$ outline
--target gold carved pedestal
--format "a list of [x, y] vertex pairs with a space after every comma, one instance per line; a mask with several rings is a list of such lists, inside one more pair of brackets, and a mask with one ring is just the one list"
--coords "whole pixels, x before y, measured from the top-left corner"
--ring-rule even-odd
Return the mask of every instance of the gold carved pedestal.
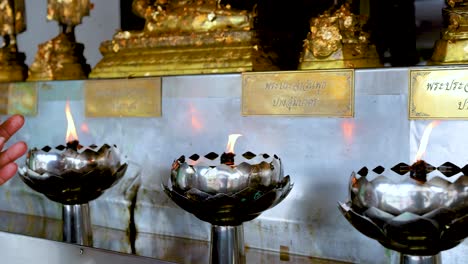
[[117, 33], [111, 41], [103, 42], [100, 48], [103, 58], [91, 72], [90, 78], [106, 78], [150, 76], [215, 73], [219, 73], [269, 70], [276, 69], [269, 58], [258, 44], [255, 33], [252, 29], [253, 25], [254, 13], [244, 10], [236, 10], [229, 5], [221, 5], [217, 0], [201, 0], [197, 1], [179, 0], [134, 0], [133, 5], [133, 11], [138, 15], [146, 19], [144, 31], [122, 31]]
[[28, 81], [49, 80], [64, 80], [85, 79], [90, 71], [90, 66], [86, 64], [86, 60], [83, 55], [84, 47], [81, 43], [76, 43], [74, 28], [81, 23], [83, 17], [89, 15], [92, 5], [89, 0], [76, 0], [72, 1], [54, 0], [48, 0], [47, 20], [58, 20], [62, 31], [53, 39], [39, 45], [37, 54], [33, 63], [30, 67]]
[[27, 76], [27, 67], [24, 62], [25, 58], [24, 53], [18, 52], [16, 40], [16, 35], [26, 30], [25, 7], [24, 0], [0, 0], [0, 34], [3, 39], [3, 45], [0, 49], [0, 82], [24, 81]]
[[310, 30], [306, 40], [304, 40], [304, 47], [300, 57], [299, 70], [313, 69], [352, 68], [357, 68], [378, 67], [382, 66], [376, 48], [369, 40], [369, 34], [363, 30], [363, 26], [367, 23], [367, 17], [353, 14], [351, 13], [349, 4], [344, 4], [334, 12], [333, 8], [316, 18], [311, 19]]
[[441, 34], [441, 39], [436, 41], [432, 57], [428, 64], [433, 65], [462, 64], [468, 63], [468, 0], [446, 0], [449, 6], [443, 9], [444, 18], [448, 26]]

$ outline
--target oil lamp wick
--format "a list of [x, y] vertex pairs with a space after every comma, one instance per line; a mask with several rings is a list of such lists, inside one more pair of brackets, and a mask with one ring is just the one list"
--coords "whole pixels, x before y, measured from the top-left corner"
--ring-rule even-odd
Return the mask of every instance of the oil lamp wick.
[[220, 160], [221, 164], [225, 164], [231, 166], [233, 166], [235, 162], [234, 161], [235, 153], [231, 152], [225, 152], [221, 155]]
[[418, 181], [422, 182], [426, 182], [427, 180], [428, 167], [426, 162], [423, 160], [419, 160], [415, 162], [415, 163], [411, 165], [410, 170], [410, 177]]
[[231, 166], [232, 166], [235, 164], [234, 159], [235, 155], [234, 151], [234, 147], [237, 139], [241, 136], [243, 136], [240, 134], [233, 134], [229, 135], [228, 143], [226, 149], [226, 151], [221, 155], [220, 160], [221, 164], [225, 164]]
[[74, 141], [67, 142], [66, 145], [68, 149], [71, 149], [77, 151], [79, 147], [79, 141], [77, 140], [72, 140]]

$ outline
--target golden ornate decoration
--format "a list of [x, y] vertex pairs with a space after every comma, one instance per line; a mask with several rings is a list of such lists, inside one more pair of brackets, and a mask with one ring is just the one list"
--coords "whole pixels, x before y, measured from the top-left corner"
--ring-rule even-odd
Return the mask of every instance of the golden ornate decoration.
[[336, 5], [319, 16], [311, 19], [310, 26], [310, 31], [304, 42], [303, 52], [301, 52], [299, 70], [312, 69], [345, 68], [354, 68], [377, 67], [381, 66], [380, 60], [374, 45], [370, 43], [369, 38], [370, 34], [362, 29], [367, 22], [367, 17], [353, 14], [350, 10], [350, 5], [346, 3], [337, 8]]
[[103, 57], [90, 74], [90, 78], [105, 78], [170, 75], [235, 72], [276, 69], [268, 56], [259, 45], [253, 27], [254, 11], [236, 10], [228, 4], [224, 5], [217, 0], [133, 0], [133, 12], [147, 20], [143, 31], [122, 31], [117, 33], [111, 41], [102, 42], [100, 50]]
[[453, 8], [454, 7], [458, 5], [463, 6], [464, 6], [468, 5], [467, 1], [465, 0], [447, 0], [447, 4], [451, 7]]
[[432, 57], [428, 64], [433, 65], [462, 64], [466, 64], [468, 61], [468, 49], [466, 48], [468, 45], [468, 0], [447, 0], [448, 7], [443, 9], [444, 18], [448, 26], [443, 31], [441, 35], [441, 39], [436, 41]]
[[24, 0], [0, 0], [0, 34], [3, 39], [3, 45], [0, 49], [0, 82], [24, 81], [27, 76], [27, 67], [24, 62], [25, 58], [24, 53], [18, 52], [16, 39], [16, 35], [26, 30], [25, 5]]
[[90, 71], [90, 66], [86, 64], [86, 60], [83, 55], [84, 45], [76, 42], [74, 28], [82, 22], [82, 18], [88, 15], [93, 6], [89, 0], [77, 0], [73, 1], [59, 0], [48, 0], [47, 13], [47, 20], [57, 20], [62, 29], [58, 36], [44, 43], [40, 44], [34, 61], [30, 68], [29, 73], [28, 81], [49, 80], [63, 80], [86, 79]]

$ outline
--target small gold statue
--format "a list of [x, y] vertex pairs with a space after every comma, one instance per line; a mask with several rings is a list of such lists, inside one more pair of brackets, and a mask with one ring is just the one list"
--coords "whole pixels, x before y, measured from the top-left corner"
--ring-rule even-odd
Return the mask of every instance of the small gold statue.
[[25, 5], [23, 0], [0, 0], [0, 34], [3, 39], [3, 47], [0, 48], [0, 82], [22, 81], [26, 79], [27, 75], [27, 67], [24, 63], [25, 57], [24, 53], [18, 52], [16, 40], [16, 35], [26, 30]]
[[430, 65], [462, 64], [466, 64], [468, 60], [468, 0], [447, 0], [448, 7], [443, 9], [443, 14], [448, 26], [441, 34], [441, 39], [436, 41], [433, 54], [431, 60], [427, 63]]
[[451, 7], [453, 8], [454, 7], [457, 5], [464, 6], [468, 5], [467, 1], [463, 0], [447, 0], [447, 4]]
[[257, 70], [276, 69], [258, 44], [255, 33], [252, 29], [255, 13], [251, 11], [234, 9], [228, 4], [221, 4], [219, 0], [133, 0], [133, 12], [144, 18], [146, 22], [143, 31], [121, 31], [114, 36], [112, 41], [103, 42], [100, 48], [103, 58], [96, 66], [90, 74], [90, 78], [105, 78], [168, 75], [209, 73], [239, 72]]
[[71, 0], [67, 1], [61, 0], [48, 0], [47, 15], [47, 20], [57, 20], [61, 28], [61, 32], [53, 39], [39, 45], [37, 54], [33, 63], [30, 68], [28, 81], [47, 80], [62, 80], [85, 79], [90, 71], [90, 66], [86, 64], [86, 60], [83, 55], [84, 45], [76, 42], [74, 28], [81, 23], [84, 16], [88, 16], [93, 6], [89, 0]]
[[231, 30], [248, 31], [252, 26], [252, 14], [244, 10], [232, 10], [230, 5], [222, 6], [219, 0], [200, 0], [196, 1], [186, 0], [173, 1], [167, 0], [134, 0], [133, 5], [134, 12], [146, 20], [144, 32], [156, 34], [159, 33], [184, 32], [201, 32], [223, 30]]
[[299, 68], [300, 70], [311, 69], [350, 68], [381, 67], [381, 63], [375, 47], [369, 40], [370, 33], [364, 31], [363, 27], [367, 22], [367, 17], [351, 14], [349, 3], [345, 3], [338, 8], [333, 7], [318, 17], [311, 19], [310, 30], [306, 40], [304, 40], [304, 48], [301, 54]]

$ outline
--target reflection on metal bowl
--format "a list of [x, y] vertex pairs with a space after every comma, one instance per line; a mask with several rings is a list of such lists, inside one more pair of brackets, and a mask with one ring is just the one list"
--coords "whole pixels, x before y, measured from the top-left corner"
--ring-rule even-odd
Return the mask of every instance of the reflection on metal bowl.
[[105, 190], [113, 186], [125, 173], [127, 167], [126, 163], [121, 164], [120, 156], [116, 147], [105, 144], [98, 149], [94, 146], [87, 147], [77, 150], [63, 146], [58, 146], [55, 153], [50, 147], [45, 147], [41, 149], [33, 149], [29, 151], [26, 161], [26, 166], [20, 167], [19, 172], [20, 178], [31, 188], [45, 195], [52, 200], [64, 204], [83, 204], [95, 199], [101, 195]]
[[[420, 256], [428, 256], [435, 255], [442, 251], [455, 247], [468, 235], [468, 190], [468, 176], [460, 175], [454, 183], [440, 176], [433, 176], [428, 182], [408, 177], [398, 183], [382, 175], [372, 180], [368, 180], [367, 172], [359, 176], [353, 172], [350, 179], [349, 190], [349, 202], [338, 205], [341, 211], [351, 224], [363, 234], [378, 241], [385, 247], [407, 255]], [[437, 169], [450, 177], [462, 170], [454, 165], [447, 171], [446, 163]]]
[[276, 156], [270, 157], [267, 153], [242, 162], [235, 166], [220, 164], [219, 161], [207, 159], [195, 164], [186, 161], [184, 156], [174, 161], [169, 182], [164, 188], [167, 194], [181, 207], [196, 216], [200, 219], [215, 225], [224, 225], [235, 226], [254, 219], [264, 211], [276, 205], [287, 196], [292, 187], [289, 176], [283, 176], [283, 171], [280, 159]]

